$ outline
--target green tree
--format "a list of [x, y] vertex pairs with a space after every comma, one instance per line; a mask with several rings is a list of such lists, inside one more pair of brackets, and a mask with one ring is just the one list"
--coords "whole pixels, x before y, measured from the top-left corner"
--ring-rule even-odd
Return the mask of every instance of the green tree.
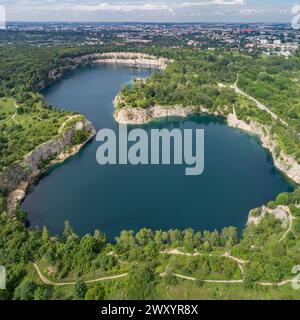
[[104, 300], [105, 298], [105, 291], [104, 287], [100, 285], [96, 285], [88, 289], [85, 295], [85, 300]]
[[276, 200], [276, 204], [279, 205], [288, 205], [289, 203], [290, 197], [289, 199], [289, 194], [287, 193], [281, 193], [277, 196]]
[[127, 281], [127, 293], [128, 299], [133, 300], [144, 300], [151, 297], [153, 289], [155, 285], [155, 274], [153, 270], [150, 266], [145, 264], [142, 264], [135, 267], [129, 274]]
[[34, 298], [35, 291], [37, 287], [36, 283], [34, 281], [30, 280], [27, 279], [22, 282], [21, 283], [15, 290], [14, 297], [14, 299], [19, 300], [33, 300]]
[[84, 281], [80, 280], [78, 280], [75, 285], [74, 288], [74, 295], [76, 299], [84, 299], [87, 292], [87, 287]]
[[34, 293], [34, 300], [47, 300], [51, 297], [50, 296], [51, 293], [49, 288], [44, 286], [41, 286], [37, 287], [37, 288]]

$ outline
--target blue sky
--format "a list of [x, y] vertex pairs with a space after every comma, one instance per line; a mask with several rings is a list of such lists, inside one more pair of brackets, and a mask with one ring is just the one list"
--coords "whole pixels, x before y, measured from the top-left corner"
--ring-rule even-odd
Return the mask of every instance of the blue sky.
[[181, 0], [88, 0], [84, 1], [76, 0], [0, 0], [0, 4], [6, 8], [8, 21], [15, 21], [112, 21], [133, 21], [174, 22], [279, 22], [290, 22], [292, 18], [292, 7], [298, 4], [300, 5], [300, 0]]

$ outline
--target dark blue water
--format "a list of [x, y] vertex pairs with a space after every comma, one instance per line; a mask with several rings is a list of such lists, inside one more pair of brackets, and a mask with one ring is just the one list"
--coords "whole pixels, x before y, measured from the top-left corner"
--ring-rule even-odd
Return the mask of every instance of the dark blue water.
[[[94, 140], [77, 155], [52, 169], [46, 175], [26, 198], [23, 207], [28, 213], [32, 226], [47, 226], [53, 233], [62, 232], [64, 220], [69, 220], [78, 234], [92, 233], [96, 229], [103, 231], [112, 239], [122, 230], [138, 230], [143, 227], [155, 229], [186, 228], [191, 227], [197, 230], [219, 230], [226, 226], [235, 225], [241, 230], [245, 225], [249, 210], [266, 203], [275, 198], [279, 192], [290, 190], [291, 186], [275, 169], [268, 153], [260, 145], [257, 139], [235, 129], [229, 128], [221, 118], [195, 116], [185, 119], [159, 120], [143, 127], [148, 130], [152, 128], [205, 128], [205, 170], [202, 176], [185, 176], [184, 171], [185, 166], [100, 166], [96, 161], [96, 153], [99, 143]], [[132, 69], [120, 66], [102, 66], [85, 68], [76, 72], [67, 78], [52, 86], [45, 93], [46, 100], [53, 105], [67, 110], [78, 111], [83, 114], [94, 123], [97, 128], [118, 128], [113, 118], [113, 100], [122, 85], [129, 82], [135, 77], [147, 76], [149, 71]]]

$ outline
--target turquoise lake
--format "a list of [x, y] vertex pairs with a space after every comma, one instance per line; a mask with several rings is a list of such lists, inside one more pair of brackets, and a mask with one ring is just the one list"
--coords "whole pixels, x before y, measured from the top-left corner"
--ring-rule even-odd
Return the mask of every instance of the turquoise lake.
[[[166, 230], [173, 228], [185, 229], [191, 227], [196, 230], [220, 230], [226, 226], [236, 226], [240, 231], [245, 226], [249, 210], [262, 205], [275, 198], [278, 193], [292, 190], [292, 186], [275, 168], [269, 153], [261, 147], [258, 139], [236, 129], [229, 128], [222, 118], [203, 116], [192, 116], [186, 119], [180, 118], [161, 119], [142, 127], [148, 130], [155, 128], [205, 129], [205, 170], [201, 176], [188, 176], [184, 175], [185, 165], [134, 166], [130, 165], [100, 166], [96, 160], [96, 151], [100, 144], [95, 139], [88, 144], [75, 156], [49, 170], [26, 198], [21, 207], [28, 212], [31, 226], [41, 226], [46, 225], [51, 232], [56, 233], [62, 232], [65, 219], [69, 220], [77, 234], [93, 233], [95, 229], [101, 230], [112, 240], [124, 229], [137, 231], [143, 227]], [[118, 129], [118, 125], [113, 118], [113, 100], [123, 84], [131, 82], [133, 78], [149, 76], [150, 71], [114, 65], [99, 65], [80, 69], [48, 88], [44, 93], [46, 99], [52, 106], [82, 113], [96, 126], [97, 130], [104, 128]]]

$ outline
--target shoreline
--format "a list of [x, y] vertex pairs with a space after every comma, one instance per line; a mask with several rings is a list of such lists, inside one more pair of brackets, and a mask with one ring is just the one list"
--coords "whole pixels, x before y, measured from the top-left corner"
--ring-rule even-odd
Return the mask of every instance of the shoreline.
[[[46, 82], [44, 81], [40, 82], [36, 87], [37, 91], [41, 91], [45, 89], [63, 78], [66, 74], [86, 65], [92, 65], [101, 63], [108, 64], [120, 64], [135, 67], [141, 67], [164, 70], [172, 60], [170, 60], [142, 53], [124, 52], [109, 52], [105, 53], [98, 53], [85, 55], [72, 58], [68, 58], [64, 59], [72, 64], [65, 67], [61, 67], [48, 71], [48, 76]], [[90, 127], [92, 132], [86, 141], [79, 145], [72, 147], [70, 151], [63, 150], [43, 168], [32, 172], [30, 176], [21, 178], [23, 179], [11, 188], [10, 183], [5, 182], [7, 172], [14, 171], [16, 166], [20, 166], [25, 172], [25, 166], [22, 164], [27, 161], [31, 154], [43, 147], [43, 146], [54, 142], [61, 132], [58, 132], [58, 135], [38, 146], [22, 159], [13, 164], [0, 173], [0, 187], [9, 185], [7, 200], [7, 211], [9, 215], [14, 215], [17, 206], [23, 202], [27, 195], [28, 189], [39, 181], [40, 177], [50, 168], [56, 164], [62, 163], [79, 152], [96, 134], [96, 130], [92, 123], [85, 118], [84, 119]]]
[[129, 52], [107, 52], [105, 53], [97, 53], [84, 55], [72, 58], [65, 58], [62, 62], [66, 61], [70, 64], [64, 67], [60, 67], [48, 71], [47, 79], [46, 81], [42, 81], [36, 85], [36, 90], [40, 92], [53, 84], [61, 79], [69, 72], [71, 72], [81, 67], [98, 64], [120, 64], [125, 66], [151, 68], [152, 69], [165, 70], [169, 64], [173, 62], [172, 60], [143, 53]]
[[[155, 119], [171, 117], [186, 117], [193, 114], [217, 116], [223, 116], [226, 120], [229, 127], [235, 128], [258, 137], [261, 143], [263, 148], [270, 152], [275, 167], [287, 178], [297, 185], [300, 185], [300, 164], [292, 157], [281, 151], [280, 155], [278, 157], [275, 151], [277, 144], [270, 135], [270, 129], [266, 126], [264, 126], [256, 122], [252, 121], [248, 124], [244, 121], [237, 118], [236, 114], [232, 113], [227, 115], [218, 113], [212, 113], [207, 109], [199, 106], [199, 111], [195, 111], [192, 107], [163, 107], [158, 105], [147, 109], [139, 108], [132, 108], [126, 107], [115, 110], [114, 115], [115, 121], [121, 124], [138, 125], [146, 124]], [[121, 98], [118, 94], [115, 99], [115, 106]]]
[[[114, 113], [114, 118], [118, 123], [129, 124], [143, 124], [148, 123], [155, 119], [169, 117], [186, 117], [193, 114], [217, 116], [221, 116], [225, 118], [229, 127], [233, 127], [257, 136], [265, 149], [271, 153], [274, 166], [287, 178], [297, 185], [300, 185], [300, 166], [291, 156], [283, 155], [283, 160], [278, 159], [274, 151], [274, 141], [272, 146], [271, 138], [264, 134], [265, 128], [260, 124], [253, 122], [249, 125], [243, 121], [238, 119], [234, 113], [228, 115], [216, 112], [212, 113], [207, 109], [200, 106], [196, 112], [194, 107], [179, 107], [181, 106], [169, 107], [155, 106], [147, 109], [137, 108], [127, 108], [117, 109]], [[128, 52], [108, 52], [104, 53], [87, 55], [67, 59], [76, 64], [61, 68], [48, 71], [48, 78], [46, 83], [38, 84], [39, 90], [45, 89], [65, 76], [69, 72], [86, 65], [92, 65], [100, 63], [113, 64], [119, 64], [136, 67], [141, 67], [164, 70], [168, 64], [174, 61], [145, 54]], [[14, 208], [23, 201], [27, 194], [28, 188], [37, 182], [45, 171], [57, 163], [61, 163], [76, 154], [95, 136], [96, 131], [82, 144], [72, 148], [71, 152], [63, 151], [32, 179], [21, 183], [10, 193], [11, 199], [6, 202]], [[121, 96], [117, 95], [114, 102], [116, 105]], [[291, 167], [296, 173], [291, 173]], [[93, 124], [88, 121], [91, 125], [93, 128]]]
[[[28, 189], [32, 186], [36, 184], [44, 173], [56, 164], [62, 163], [79, 152], [96, 134], [96, 128], [85, 118], [77, 121], [74, 126], [66, 130], [64, 134], [59, 134], [52, 139], [38, 146], [26, 156], [22, 160], [18, 161], [0, 173], [0, 185], [7, 187], [9, 193], [7, 197], [7, 213], [10, 215], [14, 215], [17, 206], [21, 204], [27, 195]], [[74, 145], [70, 144], [76, 130], [85, 130], [88, 135], [86, 140], [80, 144]], [[42, 167], [40, 167], [41, 161], [50, 161]]]

